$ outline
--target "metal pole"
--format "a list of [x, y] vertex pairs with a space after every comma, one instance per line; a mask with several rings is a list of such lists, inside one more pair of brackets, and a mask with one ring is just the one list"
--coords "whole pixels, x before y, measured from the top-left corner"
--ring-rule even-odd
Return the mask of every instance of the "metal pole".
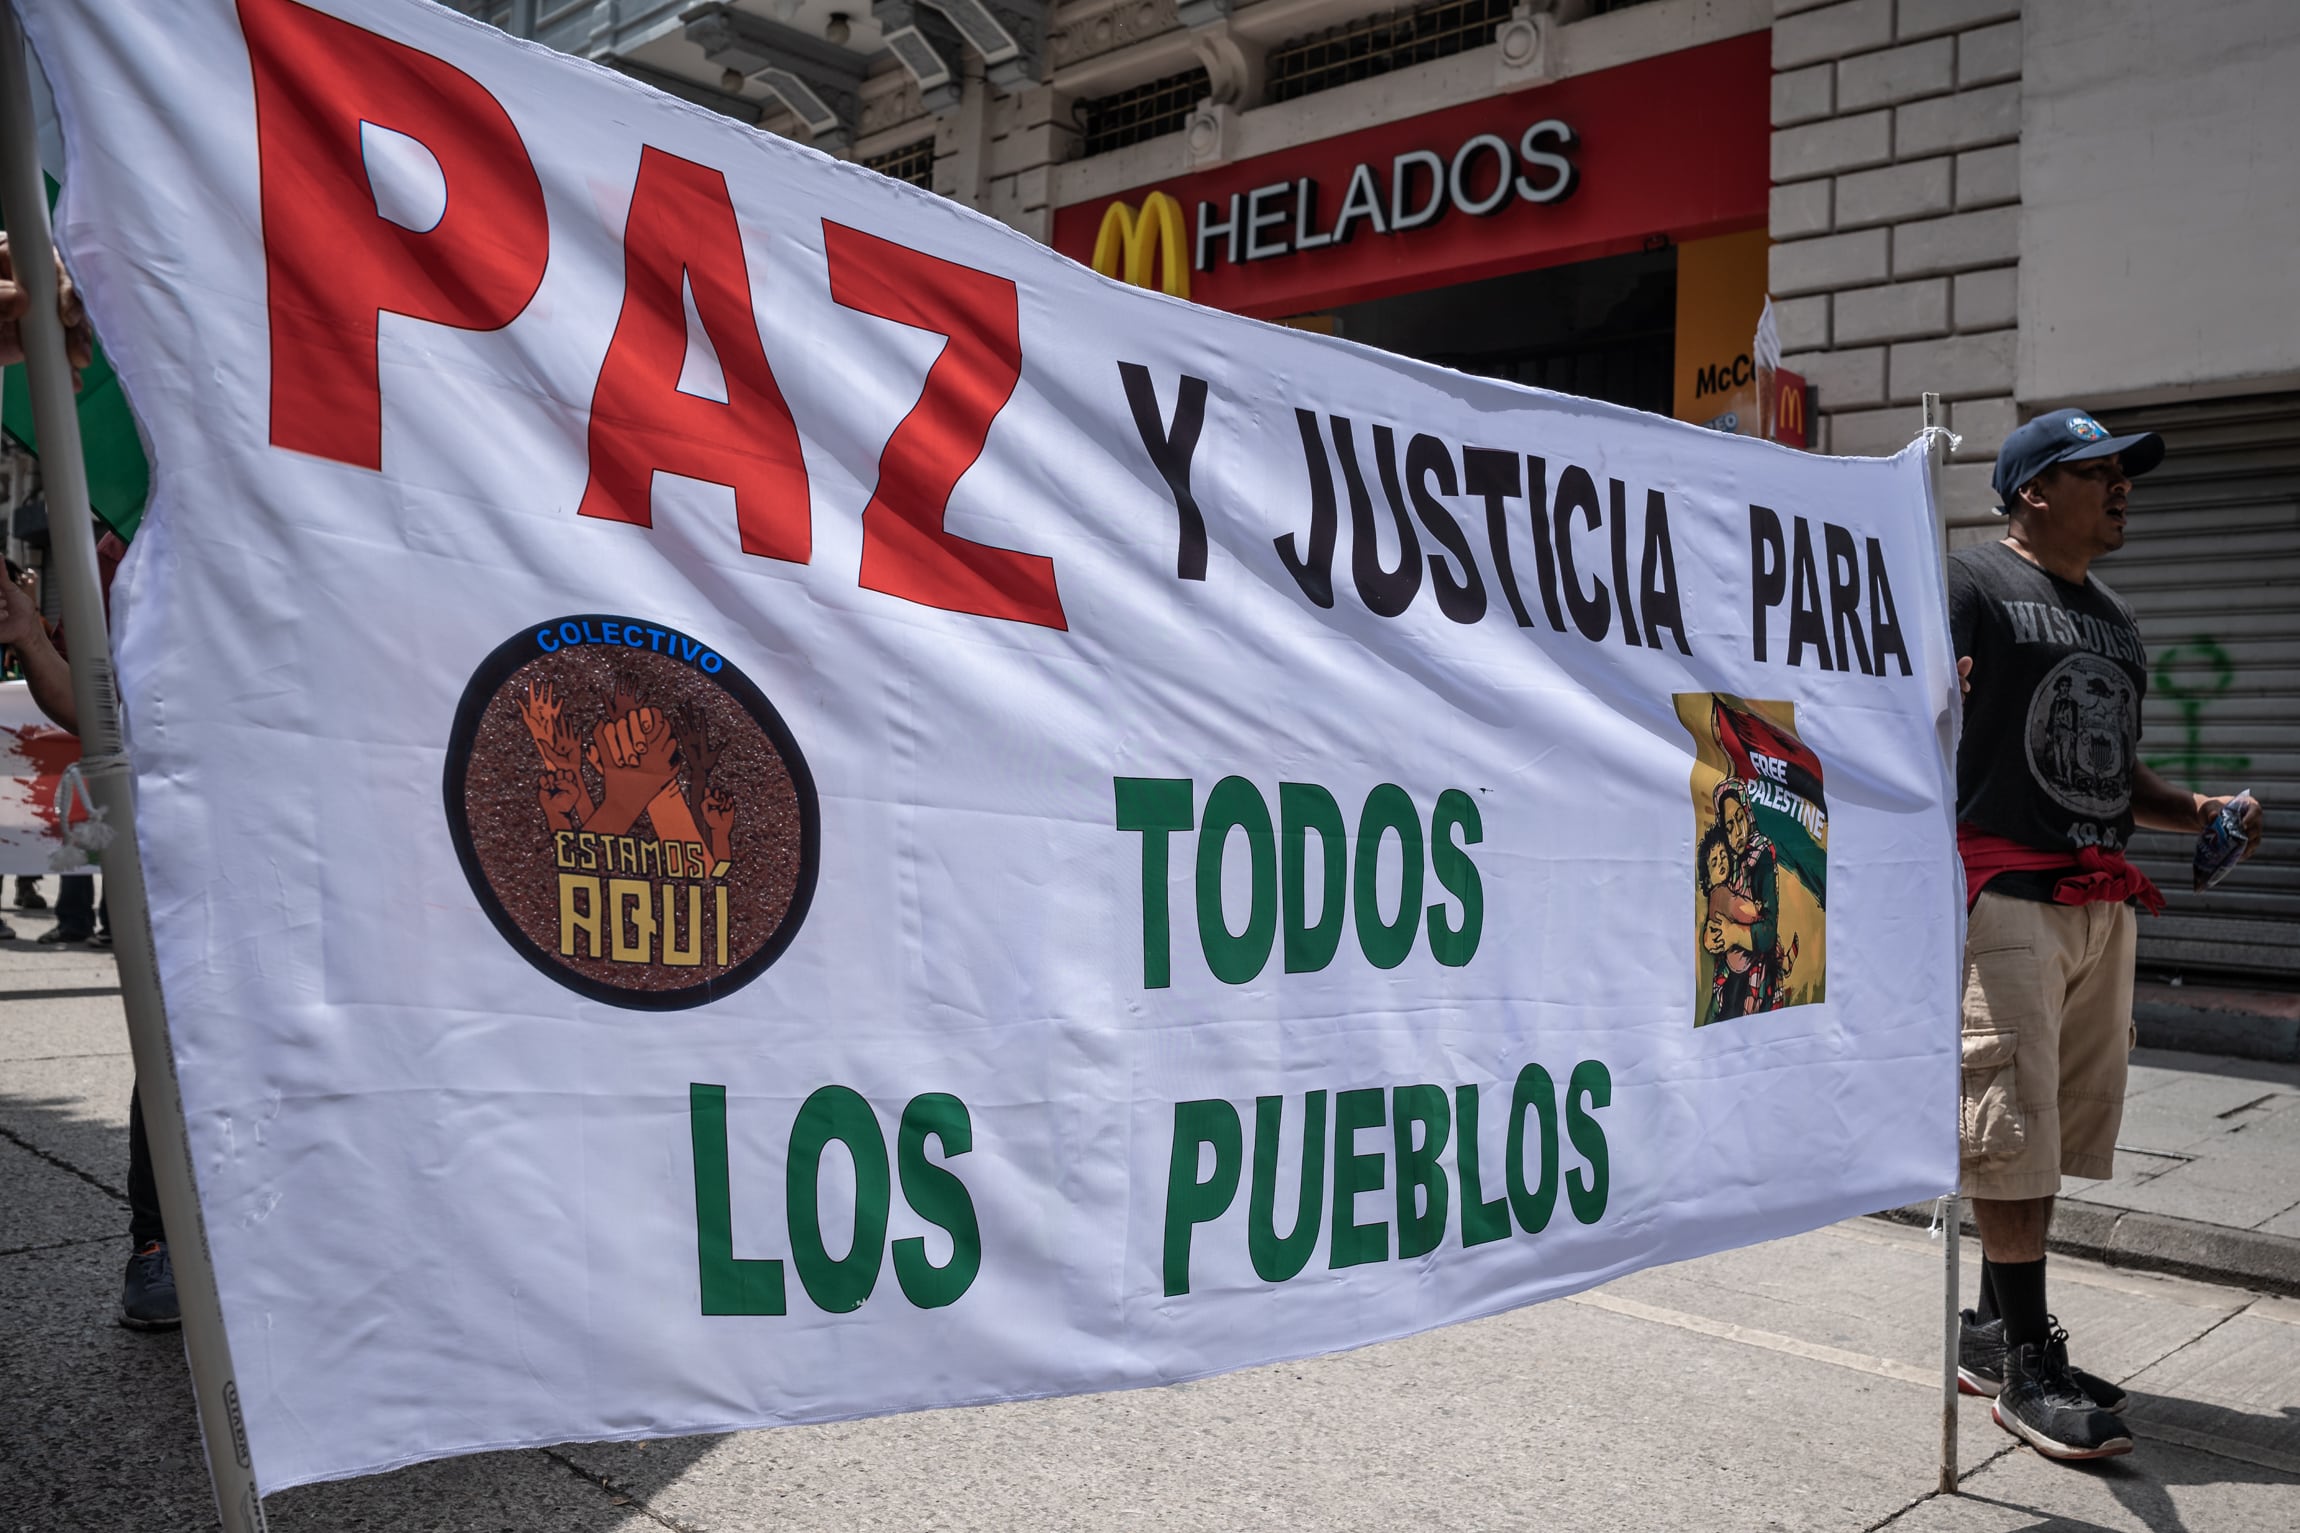
[[1959, 1311], [1961, 1200], [1954, 1192], [1944, 1200], [1944, 1250], [1942, 1380], [1938, 1492], [1948, 1495], [1957, 1494], [1959, 1477], [1958, 1345], [1961, 1325]]
[[510, 24], [509, 29], [512, 35], [522, 38], [531, 39], [536, 35], [539, 5], [538, 0], [511, 0]]
[[[1944, 1255], [1939, 1466], [1938, 1493], [1952, 1495], [1958, 1491], [1959, 1418], [1957, 1369], [1960, 1333], [1959, 1294], [1961, 1271], [1961, 1200], [1953, 1188], [1942, 1201], [1943, 1249]], [[1926, 392], [1922, 397], [1923, 423], [1935, 520], [1936, 541], [1945, 581], [1948, 547], [1945, 509], [1941, 497], [1942, 470], [1949, 449], [1940, 395]]]
[[0, 205], [4, 203], [16, 276], [29, 295], [30, 309], [21, 326], [40, 455], [82, 750], [81, 771], [96, 809], [116, 834], [101, 856], [121, 987], [143, 1114], [177, 1283], [185, 1346], [211, 1478], [223, 1526], [231, 1533], [261, 1533], [266, 1525], [254, 1476], [196, 1188], [158, 977], [133, 816], [133, 780], [125, 757], [70, 366], [58, 314], [53, 246], [33, 115], [26, 42], [12, 3], [0, 3]]

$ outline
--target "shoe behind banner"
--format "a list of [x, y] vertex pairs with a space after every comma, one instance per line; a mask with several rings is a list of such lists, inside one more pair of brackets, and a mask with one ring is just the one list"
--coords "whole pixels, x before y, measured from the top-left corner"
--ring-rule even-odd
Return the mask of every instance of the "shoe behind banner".
[[172, 1263], [165, 1242], [153, 1241], [138, 1249], [128, 1261], [123, 1289], [119, 1322], [124, 1327], [142, 1330], [173, 1330], [180, 1325], [180, 1313]]

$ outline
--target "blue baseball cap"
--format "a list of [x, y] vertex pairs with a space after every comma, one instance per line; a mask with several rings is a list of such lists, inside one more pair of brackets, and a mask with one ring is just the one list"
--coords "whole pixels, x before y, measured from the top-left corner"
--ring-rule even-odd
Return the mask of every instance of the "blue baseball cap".
[[2166, 452], [2162, 437], [2153, 432], [2114, 437], [2083, 409], [2064, 409], [2038, 416], [2013, 431], [2001, 446], [1991, 484], [2000, 499], [1999, 513], [2008, 513], [2016, 492], [2054, 464], [2122, 454], [2125, 475], [2137, 478], [2160, 464]]

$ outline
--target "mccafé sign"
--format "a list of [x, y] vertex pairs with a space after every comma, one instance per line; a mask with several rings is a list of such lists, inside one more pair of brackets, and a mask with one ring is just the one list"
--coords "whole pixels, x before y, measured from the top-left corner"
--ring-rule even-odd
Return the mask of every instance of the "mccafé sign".
[[1681, 240], [1763, 225], [1767, 216], [1770, 73], [1766, 35], [1752, 34], [1671, 54], [1062, 205], [1055, 215], [1054, 246], [1107, 275], [1218, 307], [1267, 318], [1639, 248], [1658, 238]]

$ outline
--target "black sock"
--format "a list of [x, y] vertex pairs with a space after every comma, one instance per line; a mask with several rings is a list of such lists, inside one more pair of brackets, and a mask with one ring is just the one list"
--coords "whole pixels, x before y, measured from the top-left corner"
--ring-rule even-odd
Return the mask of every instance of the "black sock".
[[1975, 1315], [1978, 1323], [1986, 1324], [2001, 1317], [1992, 1277], [1992, 1264], [1984, 1257], [1981, 1270]]
[[2050, 1340], [2046, 1293], [2046, 1259], [2041, 1259], [2020, 1263], [1988, 1262], [1986, 1272], [2005, 1326], [2005, 1339], [2008, 1349], [2032, 1344], [2041, 1345]]

